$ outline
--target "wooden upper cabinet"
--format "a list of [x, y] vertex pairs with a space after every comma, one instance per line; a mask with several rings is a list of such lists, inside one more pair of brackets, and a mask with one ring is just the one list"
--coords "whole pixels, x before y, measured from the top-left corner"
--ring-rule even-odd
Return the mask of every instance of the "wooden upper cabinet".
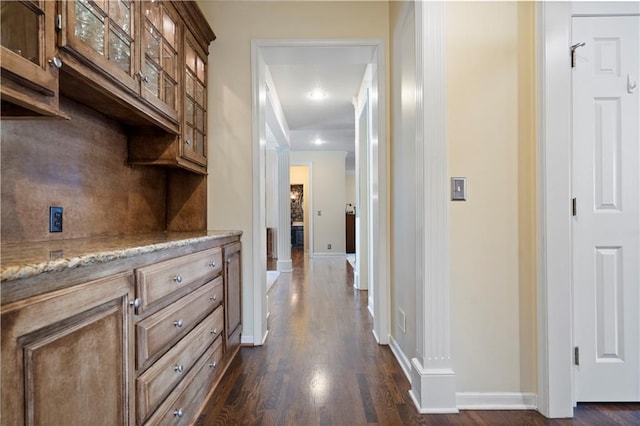
[[56, 2], [42, 0], [38, 1], [0, 1], [0, 46], [0, 60], [2, 72], [1, 94], [2, 102], [2, 117], [23, 116], [65, 116], [59, 111], [58, 70], [60, 63], [56, 55], [55, 36]]
[[[178, 41], [181, 35], [181, 25], [176, 12], [170, 2], [119, 0], [69, 0], [63, 3], [64, 23], [59, 39], [59, 46], [71, 72], [79, 79], [89, 78], [92, 85], [99, 85], [98, 91], [102, 91], [106, 96], [104, 100], [91, 94], [94, 100], [91, 104], [107, 114], [126, 119], [132, 113], [121, 107], [114, 112], [111, 98], [120, 98], [124, 104], [129, 106], [166, 131], [179, 133], [179, 104], [177, 100], [180, 87], [178, 76]], [[62, 85], [63, 93], [73, 98], [83, 97], [74, 85]], [[133, 125], [150, 123], [136, 122], [132, 116]], [[81, 103], [88, 100], [80, 98]]]
[[[155, 62], [145, 54], [145, 58], [149, 63], [152, 70], [161, 70], [157, 81], [161, 82], [156, 90], [161, 100], [176, 100], [180, 116], [180, 133], [175, 135], [164, 133], [155, 128], [139, 127], [129, 132], [129, 163], [137, 164], [176, 166], [200, 174], [206, 174], [207, 158], [207, 63], [209, 43], [214, 40], [215, 36], [194, 2], [187, 1], [183, 2], [160, 3], [167, 8], [163, 12], [163, 36], [156, 39], [164, 44], [157, 50], [165, 52], [163, 58], [173, 58], [173, 53], [177, 52], [176, 64], [179, 73], [175, 78], [167, 66], [174, 64], [164, 59], [161, 63]], [[173, 27], [171, 17], [174, 9], [182, 19], [183, 25], [176, 30], [180, 36], [174, 45], [170, 43], [172, 31], [166, 32]], [[173, 83], [177, 80], [178, 90], [175, 99], [171, 98]], [[160, 9], [155, 9], [144, 17], [146, 23], [146, 16], [157, 16]], [[151, 44], [155, 46], [153, 39]]]

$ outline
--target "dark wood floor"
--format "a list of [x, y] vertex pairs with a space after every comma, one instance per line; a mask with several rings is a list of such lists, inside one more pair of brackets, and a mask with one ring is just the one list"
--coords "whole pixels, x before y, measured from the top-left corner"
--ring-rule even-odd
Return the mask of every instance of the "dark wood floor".
[[352, 269], [345, 260], [309, 260], [300, 251], [292, 250], [294, 270], [291, 274], [281, 274], [269, 293], [270, 314], [268, 340], [263, 347], [243, 347], [220, 384], [216, 397], [209, 402], [203, 414], [198, 420], [198, 425], [419, 425], [640, 425], [640, 404], [600, 404], [580, 405], [573, 420], [548, 420], [535, 411], [463, 411], [455, 415], [419, 415], [409, 396], [409, 383], [388, 347], [378, 345], [371, 332], [372, 321], [367, 309], [367, 293], [354, 290]]

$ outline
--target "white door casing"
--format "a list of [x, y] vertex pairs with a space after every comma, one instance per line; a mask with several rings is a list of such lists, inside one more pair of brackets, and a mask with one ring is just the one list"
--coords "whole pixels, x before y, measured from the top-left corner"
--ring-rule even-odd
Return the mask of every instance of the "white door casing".
[[576, 401], [640, 401], [640, 146], [640, 97], [633, 83], [638, 81], [640, 69], [640, 16], [588, 17], [574, 17], [572, 21], [572, 43], [586, 43], [575, 50], [572, 78], [573, 132], [572, 191], [576, 201], [577, 213], [572, 220], [574, 320], [574, 342], [579, 348], [579, 362], [574, 371]]

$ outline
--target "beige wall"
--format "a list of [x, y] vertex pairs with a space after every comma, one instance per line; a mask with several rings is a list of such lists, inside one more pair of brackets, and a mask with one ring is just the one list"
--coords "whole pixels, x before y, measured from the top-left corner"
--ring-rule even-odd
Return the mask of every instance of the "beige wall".
[[384, 2], [324, 2], [212, 1], [198, 0], [200, 7], [210, 23], [217, 37], [211, 46], [209, 73], [209, 169], [209, 200], [208, 225], [209, 229], [243, 229], [243, 336], [253, 336], [253, 298], [254, 280], [252, 260], [253, 255], [252, 200], [253, 189], [251, 83], [251, 39], [264, 39], [380, 38], [388, 40], [388, 4]]
[[535, 261], [535, 185], [533, 78], [533, 5], [514, 2], [452, 2], [447, 5], [447, 128], [450, 176], [467, 176], [468, 201], [450, 204], [452, 316], [452, 341], [458, 392], [532, 392], [535, 388]]

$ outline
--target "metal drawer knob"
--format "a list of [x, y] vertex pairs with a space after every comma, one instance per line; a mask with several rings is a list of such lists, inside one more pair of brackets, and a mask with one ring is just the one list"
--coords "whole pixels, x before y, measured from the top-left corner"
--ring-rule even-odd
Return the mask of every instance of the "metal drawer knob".
[[217, 295], [215, 294], [211, 296], [208, 298], [212, 301], [216, 301], [217, 299]]
[[215, 335], [219, 333], [219, 330], [216, 328], [215, 328], [211, 330], [210, 333]]
[[210, 262], [209, 265], [211, 268], [215, 268], [216, 267], [216, 263], [214, 262]]
[[181, 319], [178, 320], [173, 323], [175, 327], [181, 328], [184, 324], [183, 320]]
[[174, 367], [174, 371], [176, 371], [178, 373], [182, 373], [184, 370], [184, 366], [182, 365], [177, 365]]
[[226, 262], [227, 264], [231, 264], [231, 259], [227, 259]]
[[141, 305], [141, 299], [139, 298], [137, 298], [132, 301], [129, 302], [130, 306], [134, 307], [135, 308], [139, 308]]
[[54, 56], [49, 59], [49, 63], [54, 67], [60, 69], [62, 66], [63, 65], [62, 61], [59, 57], [55, 56]]
[[215, 361], [209, 364], [210, 369], [211, 368], [216, 368], [217, 366], [217, 361]]
[[174, 411], [174, 413], [173, 413], [175, 417], [183, 417], [184, 413], [184, 411], [181, 407], [180, 409]]
[[180, 284], [183, 280], [182, 276], [180, 274], [176, 275], [173, 279], [176, 283]]

